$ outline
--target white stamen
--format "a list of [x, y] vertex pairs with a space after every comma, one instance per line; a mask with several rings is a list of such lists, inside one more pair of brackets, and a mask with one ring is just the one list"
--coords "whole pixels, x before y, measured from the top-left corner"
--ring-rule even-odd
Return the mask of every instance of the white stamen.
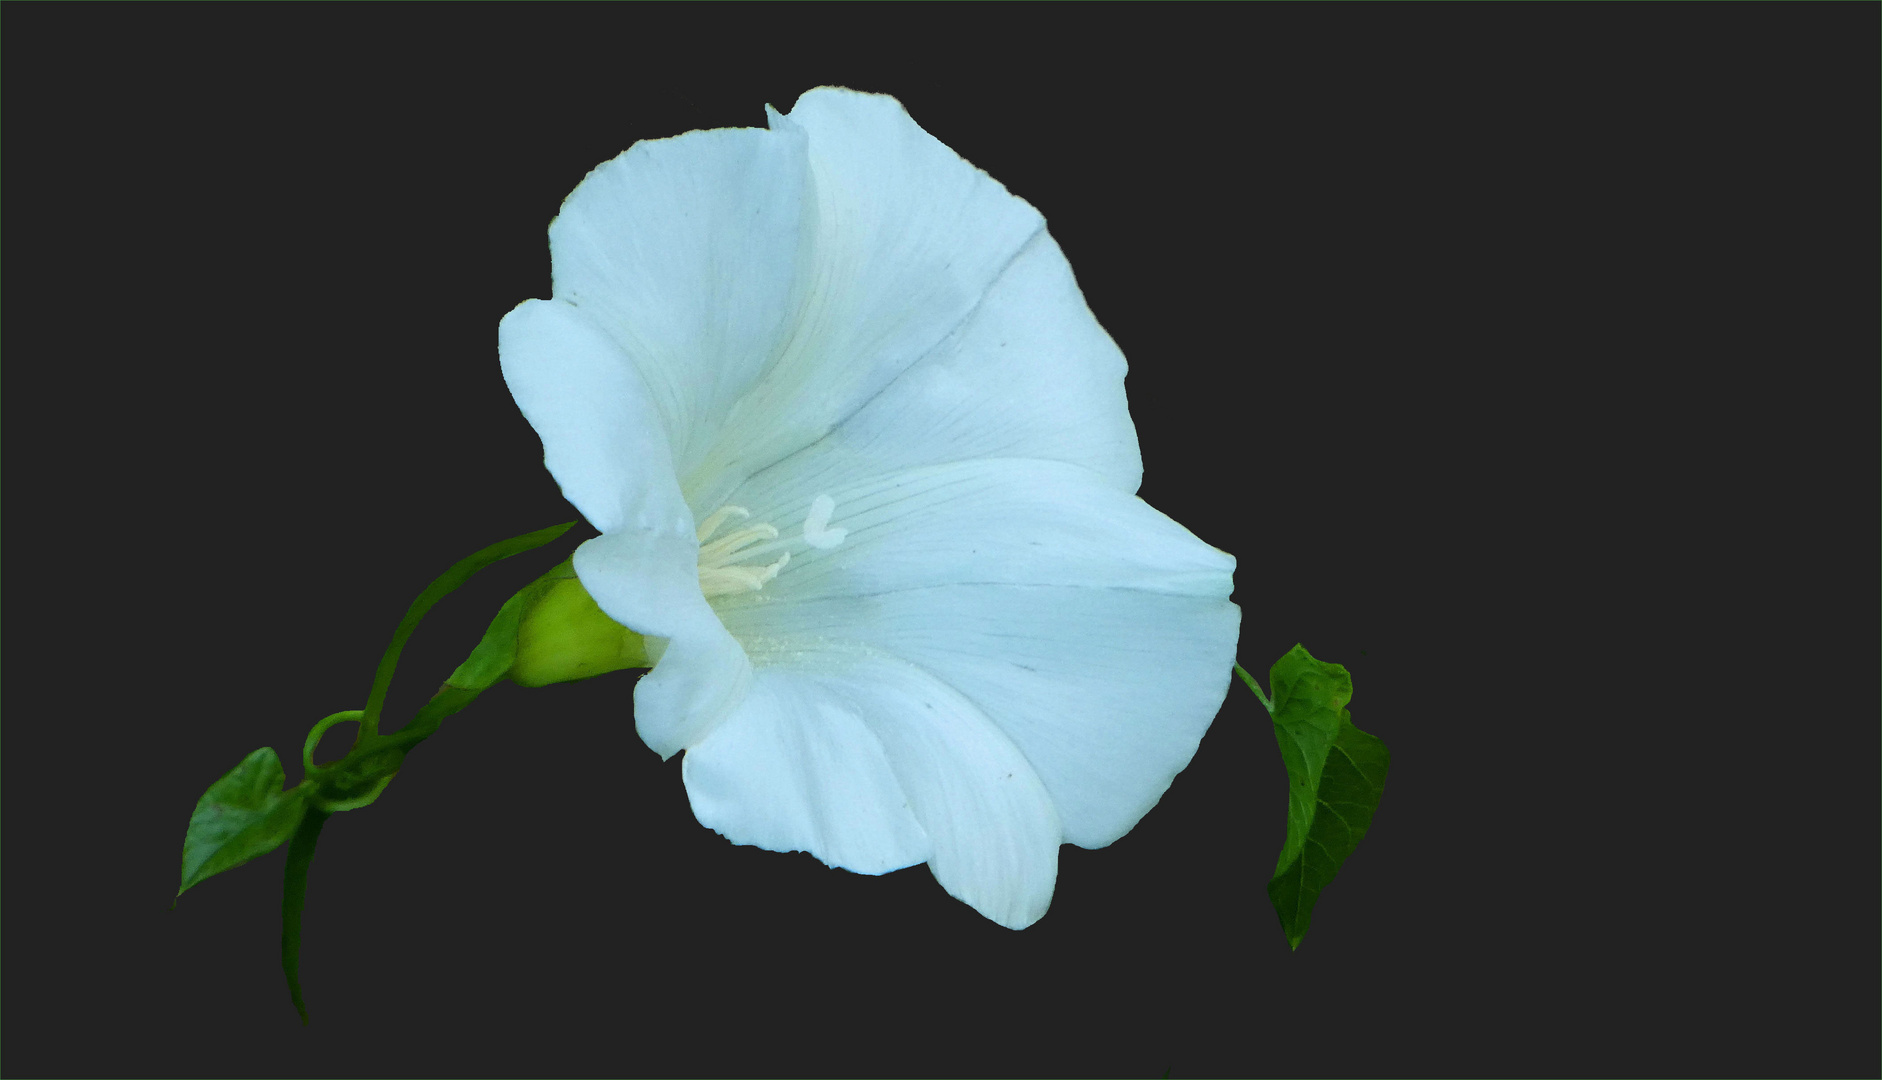
[[738, 593], [758, 591], [786, 566], [790, 558], [789, 551], [781, 552], [779, 558], [767, 565], [746, 564], [732, 565], [734, 559], [761, 553], [749, 549], [762, 541], [777, 540], [779, 531], [767, 522], [736, 530], [716, 539], [710, 539], [730, 519], [745, 519], [751, 515], [744, 507], [726, 505], [710, 514], [697, 526], [696, 535], [700, 545], [698, 559], [698, 577], [702, 592], [707, 599]]
[[775, 540], [779, 535], [776, 528], [766, 522], [735, 531], [701, 546], [698, 563], [703, 566], [718, 566], [727, 564], [742, 551], [761, 540]]
[[727, 504], [715, 511], [698, 524], [696, 531], [697, 540], [702, 544], [720, 528], [728, 518], [736, 517], [742, 520], [750, 516], [750, 511], [742, 507]]
[[763, 567], [744, 565], [717, 567], [700, 566], [699, 579], [702, 592], [708, 599], [720, 596], [743, 592], [756, 592], [775, 577], [788, 563], [790, 557], [788, 552], [783, 552], [775, 562]]
[[806, 542], [819, 549], [831, 549], [841, 544], [847, 536], [847, 528], [829, 528], [828, 524], [835, 510], [835, 502], [830, 495], [825, 493], [815, 496], [803, 525], [803, 536]]

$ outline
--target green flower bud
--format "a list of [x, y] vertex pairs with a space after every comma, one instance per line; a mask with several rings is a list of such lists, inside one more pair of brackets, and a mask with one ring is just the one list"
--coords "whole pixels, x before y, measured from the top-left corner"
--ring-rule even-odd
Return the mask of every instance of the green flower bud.
[[523, 612], [517, 632], [515, 656], [507, 673], [510, 679], [521, 686], [532, 687], [582, 679], [618, 670], [651, 667], [643, 638], [604, 614], [571, 570], [569, 576], [542, 580], [531, 588], [538, 592]]

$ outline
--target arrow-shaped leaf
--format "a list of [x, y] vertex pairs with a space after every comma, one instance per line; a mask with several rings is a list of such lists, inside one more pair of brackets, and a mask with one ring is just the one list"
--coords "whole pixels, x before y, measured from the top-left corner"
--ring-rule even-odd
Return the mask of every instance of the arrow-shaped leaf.
[[273, 748], [264, 747], [248, 755], [242, 762], [208, 788], [192, 813], [182, 852], [181, 881], [177, 896], [204, 879], [270, 852], [293, 835], [306, 809], [305, 792], [299, 787], [283, 792], [285, 776], [283, 767]]
[[1270, 669], [1275, 734], [1289, 775], [1288, 829], [1284, 846], [1268, 891], [1291, 947], [1297, 948], [1306, 933], [1315, 901], [1366, 833], [1380, 799], [1389, 767], [1389, 753], [1381, 740], [1354, 727], [1345, 706], [1352, 696], [1352, 682], [1344, 666], [1319, 662], [1298, 644]]

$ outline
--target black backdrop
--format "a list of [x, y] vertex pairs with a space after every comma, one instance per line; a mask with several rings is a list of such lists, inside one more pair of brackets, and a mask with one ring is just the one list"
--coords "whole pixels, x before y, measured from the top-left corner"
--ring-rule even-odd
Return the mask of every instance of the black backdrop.
[[[36, 7], [4, 9], [4, 1059], [7, 1075], [967, 1074], [1874, 1075], [1877, 1071], [1875, 468], [1876, 7], [1085, 8]], [[1110, 850], [1064, 849], [1053, 910], [1026, 932], [1006, 932], [946, 896], [922, 866], [874, 879], [728, 843], [692, 820], [678, 774], [633, 735], [630, 676], [488, 695], [419, 750], [379, 804], [330, 822], [312, 871], [303, 972], [314, 1025], [298, 1026], [276, 968], [280, 852], [170, 900], [184, 824], [203, 786], [258, 745], [292, 754], [314, 719], [361, 703], [382, 645], [410, 597], [453, 560], [486, 543], [570, 517], [497, 373], [494, 326], [506, 310], [549, 289], [545, 226], [585, 171], [641, 138], [751, 124], [820, 82], [896, 94], [925, 128], [1044, 211], [1097, 315], [1126, 352], [1150, 502], [1237, 557], [1243, 662], [1259, 671], [1297, 641], [1355, 672], [1354, 720], [1393, 747], [1395, 768], [1372, 834], [1321, 901], [1304, 946], [1289, 953], [1263, 891], [1283, 834], [1284, 776], [1264, 716], [1239, 686], [1163, 803]], [[408, 716], [548, 553], [494, 568], [439, 606], [408, 650], [387, 716]]]

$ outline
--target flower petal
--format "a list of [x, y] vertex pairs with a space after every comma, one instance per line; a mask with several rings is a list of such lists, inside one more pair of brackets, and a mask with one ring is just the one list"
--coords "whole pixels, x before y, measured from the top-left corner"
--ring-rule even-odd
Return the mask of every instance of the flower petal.
[[926, 861], [931, 847], [885, 757], [881, 744], [845, 699], [798, 672], [776, 669], [759, 673], [742, 705], [700, 743], [687, 748], [682, 773], [696, 819], [735, 842], [777, 851], [807, 851], [829, 865], [867, 874], [879, 874]]
[[1045, 914], [1055, 884], [1060, 828], [1050, 797], [1018, 749], [973, 705], [925, 672], [883, 656], [825, 654], [811, 667], [765, 669], [739, 712], [686, 754], [684, 774], [698, 819], [736, 841], [779, 850], [809, 850], [830, 864], [876, 873], [925, 858], [944, 889], [1001, 925], [1021, 929]]
[[1034, 457], [1082, 465], [1104, 476], [1122, 491], [1135, 493], [1141, 481], [1142, 463], [1124, 392], [1125, 358], [1092, 314], [1055, 239], [1041, 231], [1004, 271], [965, 325], [842, 426], [831, 438], [884, 469], [982, 457]]
[[930, 869], [945, 890], [994, 922], [1011, 929], [1024, 929], [1046, 914], [1055, 885], [1062, 826], [1051, 797], [1019, 748], [972, 703], [926, 672], [884, 659], [870, 663], [857, 679], [863, 717], [877, 735], [917, 818], [931, 839]]
[[892, 475], [855, 477], [854, 462], [822, 461], [828, 468], [768, 472], [734, 493], [738, 504], [790, 534], [826, 497], [832, 506], [822, 530], [845, 529], [843, 542], [833, 547], [793, 546], [789, 566], [762, 593], [729, 603], [781, 608], [789, 601], [839, 595], [859, 595], [960, 582], [1146, 589], [1168, 593], [1226, 597], [1232, 589], [1233, 557], [1204, 543], [1173, 520], [1089, 470], [1058, 462], [1033, 459], [988, 458], [913, 469]]
[[814, 222], [803, 304], [785, 347], [744, 399], [709, 457], [689, 474], [688, 493], [701, 505], [717, 505], [744, 478], [817, 441], [943, 340], [969, 316], [1007, 265], [1044, 226], [1037, 211], [921, 129], [893, 98], [822, 87], [802, 96], [788, 116], [768, 113], [773, 131], [805, 136], [813, 184], [806, 220]]
[[1102, 476], [1121, 492], [1135, 492], [1142, 479], [1141, 457], [1123, 386], [1127, 365], [1119, 349], [1093, 316], [1056, 241], [1042, 230], [1011, 262], [962, 325], [818, 442], [754, 478], [763, 481], [809, 472], [821, 474], [831, 486], [935, 464], [986, 457], [1028, 457], [1081, 465]]
[[685, 517], [684, 531], [691, 531], [690, 513], [675, 484], [667, 434], [644, 383], [629, 360], [586, 314], [560, 301], [528, 300], [507, 314], [499, 324], [499, 351], [503, 377], [521, 411], [544, 443], [544, 462], [565, 496], [591, 524], [605, 533], [634, 522], [674, 523]]
[[[1054, 798], [1069, 842], [1099, 848], [1123, 835], [1151, 808], [1190, 759], [1226, 693], [1241, 613], [1229, 600], [1234, 560], [1089, 470], [1041, 460], [991, 460], [935, 467], [828, 491], [835, 505], [830, 525], [847, 529], [846, 541], [832, 549], [793, 548], [791, 564], [757, 597], [719, 604], [721, 618], [761, 667], [833, 650], [878, 649], [925, 669], [967, 698], [1017, 744]], [[779, 500], [764, 508], [778, 522], [791, 518]]]
[[839, 386], [851, 400], [831, 400], [834, 420], [851, 411], [941, 341], [970, 314], [1005, 267], [1045, 223], [1037, 211], [918, 126], [895, 98], [824, 86], [802, 95], [787, 116], [770, 113], [774, 130], [806, 132], [818, 210], [817, 267], [826, 308], [807, 313], [823, 349], [803, 356], [815, 370], [821, 395]]
[[573, 558], [576, 574], [604, 612], [631, 629], [667, 641], [650, 641], [650, 648], [664, 649], [653, 672], [640, 681], [635, 692], [637, 729], [648, 745], [665, 758], [704, 735], [738, 703], [750, 681], [750, 663], [701, 595], [697, 575], [698, 548], [693, 519], [675, 478], [665, 433], [645, 384], [619, 348], [580, 311], [559, 301], [527, 301], [505, 317], [498, 330], [504, 376], [521, 410], [544, 442], [545, 463], [569, 500], [604, 534], [581, 545]]
[[603, 611], [620, 623], [649, 636], [648, 647], [655, 667], [636, 684], [634, 695], [637, 734], [664, 760], [707, 735], [739, 705], [749, 690], [753, 671], [744, 651], [728, 632], [700, 592], [696, 560], [697, 544], [692, 535], [678, 536], [656, 530], [622, 530], [591, 539], [578, 548], [572, 561], [578, 577]]
[[878, 609], [879, 646], [922, 666], [975, 704], [1019, 747], [1050, 793], [1062, 821], [1066, 841], [1088, 848], [1104, 847], [1127, 833], [1152, 808], [1194, 756], [1228, 689], [1241, 611], [1230, 602], [1125, 589], [1033, 588], [959, 585], [883, 596]]
[[803, 132], [724, 128], [641, 142], [593, 171], [569, 196], [549, 230], [556, 298], [585, 310], [635, 364], [673, 440], [672, 460], [682, 477], [691, 472], [719, 436], [729, 410], [777, 360], [790, 337], [812, 277], [807, 270], [815, 214]]

